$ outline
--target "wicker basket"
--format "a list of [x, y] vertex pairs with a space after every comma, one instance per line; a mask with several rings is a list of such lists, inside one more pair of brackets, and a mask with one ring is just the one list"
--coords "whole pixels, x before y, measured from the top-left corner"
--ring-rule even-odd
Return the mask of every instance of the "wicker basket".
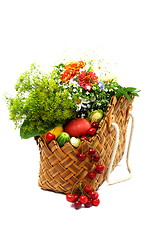
[[[92, 185], [94, 189], [98, 189], [102, 184], [106, 178], [107, 170], [109, 166], [115, 140], [115, 129], [111, 129], [111, 123], [113, 119], [119, 125], [120, 135], [118, 147], [114, 161], [112, 169], [113, 170], [122, 158], [124, 153], [125, 144], [127, 127], [129, 119], [129, 110], [131, 109], [132, 103], [123, 96], [117, 100], [116, 97], [112, 97], [110, 104], [103, 119], [101, 121], [98, 129], [96, 135], [92, 137], [89, 141], [84, 141], [77, 149], [73, 147], [70, 143], [66, 143], [61, 149], [58, 144], [54, 139], [47, 146], [47, 144], [44, 138], [40, 137], [36, 139], [39, 146], [40, 154], [39, 186], [43, 189], [50, 190], [66, 194], [71, 192], [76, 182], [81, 181], [87, 185]], [[101, 162], [105, 167], [105, 171], [101, 174], [97, 174], [96, 179], [91, 180], [88, 176], [88, 171], [95, 169], [96, 164], [90, 160], [91, 159], [87, 156], [86, 160], [82, 162], [78, 160], [76, 156], [81, 150], [83, 147], [83, 152], [87, 154], [89, 148], [93, 147], [100, 156]]]

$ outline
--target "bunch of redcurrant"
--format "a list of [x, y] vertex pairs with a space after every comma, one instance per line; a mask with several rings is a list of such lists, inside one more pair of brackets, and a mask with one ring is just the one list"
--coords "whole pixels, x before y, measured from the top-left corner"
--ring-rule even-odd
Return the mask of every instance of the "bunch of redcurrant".
[[92, 206], [98, 206], [100, 204], [99, 195], [97, 191], [94, 191], [93, 187], [91, 186], [85, 186], [82, 190], [83, 194], [79, 195], [77, 194], [67, 194], [66, 196], [66, 200], [69, 202], [73, 203], [73, 207], [76, 209], [80, 209], [83, 206], [87, 208], [91, 207]]

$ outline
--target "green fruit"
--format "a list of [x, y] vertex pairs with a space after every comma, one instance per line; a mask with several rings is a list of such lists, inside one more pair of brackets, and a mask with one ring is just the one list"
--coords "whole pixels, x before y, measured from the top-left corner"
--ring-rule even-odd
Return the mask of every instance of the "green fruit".
[[70, 142], [70, 137], [68, 133], [64, 132], [60, 133], [60, 135], [56, 138], [58, 139], [56, 139], [60, 147], [62, 147], [66, 142]]
[[88, 118], [91, 123], [96, 122], [98, 122], [98, 124], [103, 117], [103, 111], [101, 110], [96, 110], [92, 112], [91, 112], [88, 117]]

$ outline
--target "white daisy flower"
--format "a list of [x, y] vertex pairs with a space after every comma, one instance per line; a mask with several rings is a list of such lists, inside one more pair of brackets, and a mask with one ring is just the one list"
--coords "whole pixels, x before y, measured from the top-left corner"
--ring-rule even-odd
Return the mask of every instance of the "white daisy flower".
[[83, 108], [88, 108], [88, 106], [87, 106], [89, 102], [85, 99], [83, 98], [84, 99], [80, 98], [78, 98], [74, 101], [76, 101], [76, 107], [77, 109], [75, 110], [79, 111]]
[[81, 86], [73, 79], [72, 78], [69, 82], [69, 85], [73, 86], [75, 88], [79, 86]]

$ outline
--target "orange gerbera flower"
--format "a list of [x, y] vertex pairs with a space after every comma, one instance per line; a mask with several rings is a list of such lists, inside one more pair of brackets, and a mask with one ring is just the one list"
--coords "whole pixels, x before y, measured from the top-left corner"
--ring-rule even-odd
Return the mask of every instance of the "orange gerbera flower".
[[79, 70], [85, 66], [85, 63], [82, 61], [77, 61], [79, 62], [74, 62], [66, 65], [64, 68], [66, 69], [62, 75], [61, 73], [61, 77], [60, 77], [63, 82], [67, 82], [75, 76], [79, 71]]

